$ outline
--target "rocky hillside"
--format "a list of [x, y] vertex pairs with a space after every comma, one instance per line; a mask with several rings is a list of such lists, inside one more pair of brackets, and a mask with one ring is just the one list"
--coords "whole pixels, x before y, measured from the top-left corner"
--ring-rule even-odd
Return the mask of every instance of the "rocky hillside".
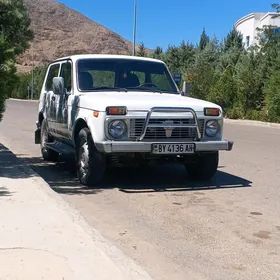
[[[91, 20], [80, 13], [67, 7], [63, 4], [50, 0], [24, 0], [29, 11], [35, 36], [34, 45], [34, 66], [44, 64], [56, 58], [70, 54], [87, 53], [129, 54], [132, 52], [132, 43], [126, 40], [119, 35], [99, 24]], [[31, 70], [32, 64], [32, 47], [17, 59], [17, 68], [19, 72], [26, 72]]]

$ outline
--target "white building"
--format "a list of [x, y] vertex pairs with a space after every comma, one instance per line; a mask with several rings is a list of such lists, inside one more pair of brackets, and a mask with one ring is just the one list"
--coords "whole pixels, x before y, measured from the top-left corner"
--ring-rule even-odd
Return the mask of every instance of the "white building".
[[269, 25], [280, 27], [280, 17], [274, 18], [272, 17], [278, 14], [274, 12], [269, 12], [267, 13], [252, 13], [245, 16], [238, 20], [234, 25], [237, 30], [240, 31], [243, 36], [243, 42], [246, 49], [250, 46], [258, 43], [256, 38], [258, 34], [257, 28], [262, 28]]

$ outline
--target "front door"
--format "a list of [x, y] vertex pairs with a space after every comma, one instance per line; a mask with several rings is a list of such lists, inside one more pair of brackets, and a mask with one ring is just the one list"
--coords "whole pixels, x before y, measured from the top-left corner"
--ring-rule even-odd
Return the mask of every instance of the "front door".
[[69, 60], [62, 63], [60, 72], [59, 76], [64, 78], [64, 81], [65, 91], [63, 94], [56, 97], [55, 106], [56, 110], [55, 119], [55, 128], [57, 136], [57, 137], [61, 138], [59, 139], [64, 142], [68, 140], [69, 136], [68, 129], [68, 112], [69, 108], [68, 103], [70, 98], [72, 94], [72, 62]]
[[55, 133], [55, 104], [56, 96], [53, 91], [52, 84], [53, 86], [53, 78], [58, 76], [60, 68], [60, 64], [58, 63], [50, 66], [45, 86], [46, 102], [46, 116], [48, 125], [48, 129], [51, 134], [54, 135]]

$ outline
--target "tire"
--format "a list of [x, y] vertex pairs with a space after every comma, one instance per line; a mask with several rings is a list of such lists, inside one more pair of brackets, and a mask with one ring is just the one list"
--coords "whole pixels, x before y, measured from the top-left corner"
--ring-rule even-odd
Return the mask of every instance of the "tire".
[[76, 142], [76, 160], [77, 176], [81, 184], [88, 186], [95, 186], [102, 182], [105, 173], [106, 167], [106, 158], [104, 154], [99, 153], [94, 144], [92, 138], [89, 128], [83, 128], [79, 133]]
[[52, 139], [48, 132], [47, 123], [45, 119], [44, 119], [41, 126], [41, 144], [40, 142], [41, 149], [41, 153], [44, 160], [49, 161], [57, 161], [58, 155], [59, 154], [55, 151], [46, 147], [46, 143], [48, 142], [48, 143], [52, 142]]
[[212, 152], [214, 153], [210, 153], [199, 155], [197, 155], [194, 161], [195, 162], [185, 164], [186, 169], [191, 180], [209, 180], [214, 177], [216, 173], [218, 168], [219, 158], [219, 152]]

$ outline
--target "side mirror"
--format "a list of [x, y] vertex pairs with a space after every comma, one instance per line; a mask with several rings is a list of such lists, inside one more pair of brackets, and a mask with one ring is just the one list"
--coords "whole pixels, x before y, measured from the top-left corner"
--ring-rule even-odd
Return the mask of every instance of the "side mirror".
[[54, 94], [58, 95], [62, 95], [65, 91], [64, 80], [64, 78], [60, 77], [54, 77], [53, 80], [53, 90]]
[[190, 82], [188, 82], [184, 81], [183, 86], [182, 95], [185, 96], [190, 96], [190, 90], [191, 86]]
[[182, 79], [182, 75], [179, 73], [174, 73], [173, 76], [173, 78], [175, 82], [177, 85], [178, 87], [180, 84]]

